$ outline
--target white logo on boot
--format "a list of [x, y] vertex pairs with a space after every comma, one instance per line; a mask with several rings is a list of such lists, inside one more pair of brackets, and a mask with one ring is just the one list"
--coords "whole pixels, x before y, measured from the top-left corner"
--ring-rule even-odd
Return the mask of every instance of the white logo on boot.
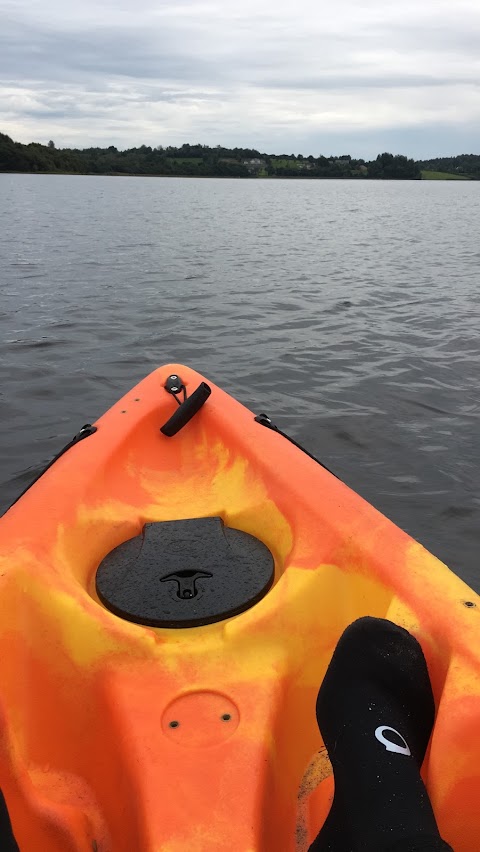
[[[375, 731], [375, 736], [380, 743], [385, 746], [386, 750], [392, 752], [402, 754], [408, 756], [412, 755], [410, 749], [404, 737], [397, 731], [391, 727], [387, 726], [379, 726]], [[403, 746], [397, 744], [387, 739], [384, 735], [384, 731], [391, 731], [402, 740], [405, 745]]]

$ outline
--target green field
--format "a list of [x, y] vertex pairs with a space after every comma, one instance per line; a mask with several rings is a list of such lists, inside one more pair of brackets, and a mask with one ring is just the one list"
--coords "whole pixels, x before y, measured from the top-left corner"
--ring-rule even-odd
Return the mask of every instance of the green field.
[[422, 180], [470, 180], [470, 178], [466, 176], [450, 173], [435, 171], [426, 170], [422, 170], [421, 174], [422, 176]]

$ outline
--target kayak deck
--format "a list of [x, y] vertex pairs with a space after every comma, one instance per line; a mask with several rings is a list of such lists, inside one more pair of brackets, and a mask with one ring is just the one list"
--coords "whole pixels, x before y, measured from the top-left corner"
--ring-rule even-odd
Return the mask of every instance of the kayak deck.
[[[99, 419], [96, 432], [63, 455], [0, 521], [0, 647], [1, 783], [21, 852], [35, 849], [164, 852], [236, 849], [240, 852], [306, 849], [327, 814], [334, 787], [315, 717], [315, 697], [337, 641], [346, 626], [362, 615], [385, 617], [409, 629], [419, 640], [427, 657], [438, 713], [423, 772], [442, 835], [458, 852], [473, 852], [480, 834], [480, 642], [480, 598], [441, 563], [346, 486], [280, 436], [256, 423], [251, 413], [216, 386], [200, 412], [172, 438], [159, 431], [175, 411], [175, 401], [163, 388], [169, 374], [180, 374], [190, 395], [204, 379], [189, 368], [169, 365], [151, 374]], [[201, 626], [161, 628], [119, 617], [98, 597], [98, 567], [113, 551], [141, 534], [146, 525], [218, 517], [228, 529], [254, 536], [273, 556], [274, 574], [264, 594], [244, 611]]]

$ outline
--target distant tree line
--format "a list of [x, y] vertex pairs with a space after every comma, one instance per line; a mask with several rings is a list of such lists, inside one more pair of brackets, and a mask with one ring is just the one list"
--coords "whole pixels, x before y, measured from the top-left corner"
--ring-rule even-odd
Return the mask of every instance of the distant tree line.
[[387, 153], [379, 154], [375, 160], [368, 162], [344, 154], [340, 156], [307, 156], [291, 154], [271, 155], [247, 148], [210, 147], [202, 144], [175, 146], [142, 146], [121, 151], [114, 146], [103, 148], [96, 147], [83, 149], [57, 148], [51, 139], [46, 146], [38, 143], [23, 144], [15, 142], [7, 135], [0, 133], [0, 172], [55, 173], [113, 175], [154, 175], [251, 178], [266, 177], [382, 179], [421, 179], [421, 169], [454, 172], [480, 178], [480, 156], [472, 155], [417, 162], [404, 156]]

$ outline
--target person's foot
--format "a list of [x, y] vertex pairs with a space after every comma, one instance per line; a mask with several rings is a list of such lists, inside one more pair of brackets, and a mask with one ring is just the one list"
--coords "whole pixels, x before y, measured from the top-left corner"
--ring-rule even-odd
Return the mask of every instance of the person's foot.
[[434, 852], [451, 849], [440, 837], [431, 805], [420, 772], [434, 722], [435, 708], [426, 662], [420, 645], [406, 630], [386, 620], [366, 617], [351, 624], [340, 638], [318, 694], [316, 709], [318, 724], [333, 767], [335, 786], [334, 802], [325, 823], [309, 852]]

